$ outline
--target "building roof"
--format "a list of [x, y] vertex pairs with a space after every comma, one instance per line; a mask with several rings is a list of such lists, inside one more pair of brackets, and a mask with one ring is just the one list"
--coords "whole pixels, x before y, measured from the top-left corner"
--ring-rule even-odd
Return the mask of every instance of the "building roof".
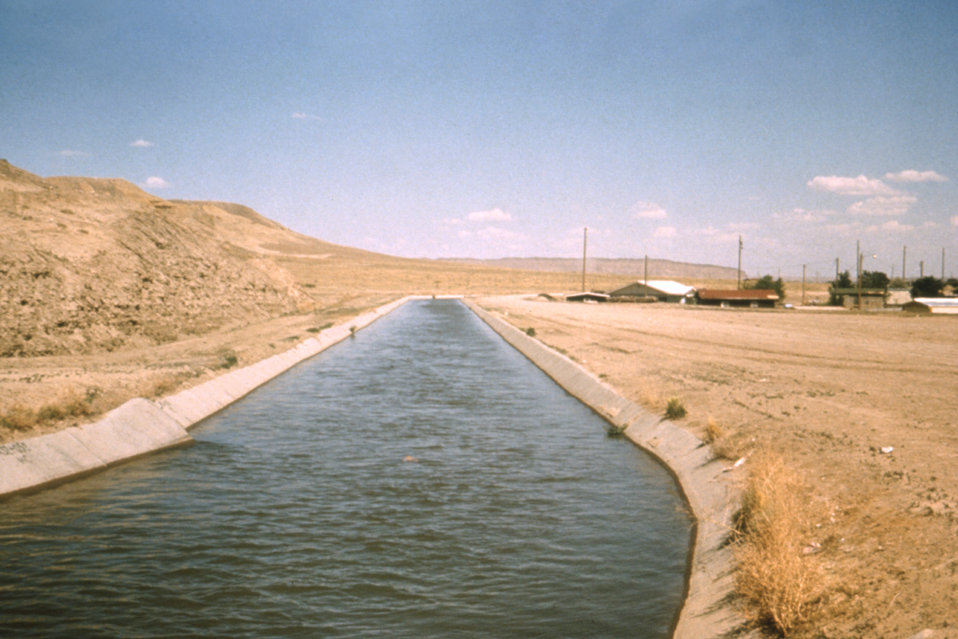
[[667, 295], [680, 296], [686, 296], [692, 293], [696, 290], [694, 287], [688, 286], [675, 281], [667, 280], [638, 280], [612, 292], [613, 295], [619, 294], [636, 285], [644, 286], [648, 289], [655, 290]]
[[751, 301], [766, 300], [776, 301], [780, 298], [774, 290], [766, 289], [745, 289], [731, 290], [709, 289], [699, 289], [697, 294], [700, 299], [713, 300], [724, 300], [728, 301], [745, 300]]
[[923, 304], [931, 308], [953, 308], [958, 309], [958, 298], [915, 298], [913, 301]]
[[568, 301], [608, 301], [610, 296], [607, 294], [595, 292], [581, 292], [579, 293], [569, 294], [564, 297]]

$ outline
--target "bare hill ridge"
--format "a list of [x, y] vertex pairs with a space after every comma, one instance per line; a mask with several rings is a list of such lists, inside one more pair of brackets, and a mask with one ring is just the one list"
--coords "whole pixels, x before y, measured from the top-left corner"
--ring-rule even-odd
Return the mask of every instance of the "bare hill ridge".
[[296, 234], [244, 207], [201, 202], [175, 202], [156, 198], [124, 180], [62, 177], [40, 178], [0, 160], [0, 356], [76, 353], [110, 350], [127, 345], [152, 345], [230, 325], [308, 308], [311, 301], [288, 272], [271, 260], [263, 244], [294, 241], [318, 253], [329, 245]]

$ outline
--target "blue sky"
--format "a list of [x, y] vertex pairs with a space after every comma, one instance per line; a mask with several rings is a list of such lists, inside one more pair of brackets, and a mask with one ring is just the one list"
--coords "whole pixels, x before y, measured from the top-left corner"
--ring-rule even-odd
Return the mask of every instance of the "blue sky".
[[744, 269], [751, 274], [834, 274], [835, 260], [854, 271], [855, 243], [860, 240], [866, 269], [901, 275], [903, 246], [907, 246], [908, 275], [916, 276], [921, 260], [927, 273], [940, 274], [943, 247], [947, 274], [958, 274], [958, 8], [955, 2], [492, 2], [257, 2], [0, 0], [0, 157], [37, 174], [122, 177], [161, 197], [228, 200], [246, 204], [292, 229], [333, 242], [409, 257], [581, 256], [583, 227], [589, 227], [589, 254], [598, 257], [651, 257], [734, 266], [741, 234]]

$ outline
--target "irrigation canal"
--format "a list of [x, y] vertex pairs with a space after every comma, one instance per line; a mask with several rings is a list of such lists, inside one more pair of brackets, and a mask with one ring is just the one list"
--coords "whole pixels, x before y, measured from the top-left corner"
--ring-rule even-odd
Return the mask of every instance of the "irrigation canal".
[[682, 599], [691, 521], [670, 475], [646, 454], [624, 440], [607, 438], [603, 420], [556, 386], [456, 300], [411, 302], [351, 338], [302, 364], [195, 428], [193, 446], [163, 452], [54, 489], [0, 503], [0, 636], [35, 637], [667, 637]]

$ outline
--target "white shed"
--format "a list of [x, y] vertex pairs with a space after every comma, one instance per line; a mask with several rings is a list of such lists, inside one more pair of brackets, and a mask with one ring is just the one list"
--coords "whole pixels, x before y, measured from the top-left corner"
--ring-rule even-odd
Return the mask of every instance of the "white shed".
[[613, 299], [618, 298], [622, 299], [633, 298], [646, 298], [653, 297], [660, 301], [669, 302], [682, 302], [691, 301], [695, 294], [695, 288], [670, 280], [651, 280], [647, 281], [639, 280], [609, 293]]

